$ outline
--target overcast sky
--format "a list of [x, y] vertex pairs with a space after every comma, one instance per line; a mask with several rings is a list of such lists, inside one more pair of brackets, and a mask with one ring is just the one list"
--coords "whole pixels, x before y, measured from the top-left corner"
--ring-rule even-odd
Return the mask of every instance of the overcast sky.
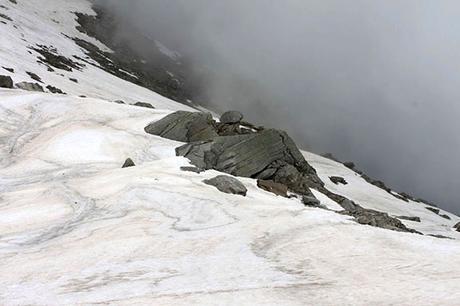
[[105, 0], [131, 22], [136, 23], [143, 32], [184, 53], [199, 67], [205, 67], [213, 72], [207, 81], [205, 100], [211, 101], [211, 107], [218, 110], [237, 109], [245, 113], [248, 118], [262, 124], [287, 130], [303, 148], [318, 152], [331, 152], [342, 160], [352, 160], [369, 175], [383, 180], [395, 189], [423, 197], [460, 214], [460, 198], [457, 192], [460, 186], [460, 136], [460, 21], [460, 5], [459, 1], [407, 0], [403, 1], [333, 0], [238, 0], [226, 1], [204, 0]]

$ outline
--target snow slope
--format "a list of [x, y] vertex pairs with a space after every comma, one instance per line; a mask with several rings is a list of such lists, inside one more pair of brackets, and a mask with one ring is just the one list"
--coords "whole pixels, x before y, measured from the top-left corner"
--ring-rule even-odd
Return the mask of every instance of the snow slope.
[[[179, 170], [189, 161], [175, 155], [174, 150], [180, 143], [146, 134], [142, 129], [150, 122], [159, 119], [175, 110], [188, 108], [145, 89], [118, 79], [89, 64], [81, 70], [49, 72], [35, 61], [37, 54], [29, 54], [26, 47], [31, 44], [53, 45], [64, 56], [85, 55], [71, 40], [59, 34], [78, 36], [71, 11], [91, 12], [86, 0], [58, 1], [24, 0], [15, 5], [6, 0], [0, 0], [3, 12], [14, 20], [0, 26], [0, 65], [16, 69], [11, 75], [16, 82], [30, 81], [27, 70], [40, 75], [44, 82], [62, 88], [69, 95], [58, 95], [2, 89], [0, 95], [0, 305], [380, 305], [458, 305], [460, 298], [460, 234], [451, 228], [460, 218], [448, 213], [450, 221], [426, 209], [424, 204], [403, 201], [368, 183], [343, 165], [308, 152], [303, 153], [331, 191], [345, 196], [365, 207], [387, 212], [394, 216], [419, 216], [422, 222], [403, 221], [406, 225], [427, 235], [401, 233], [357, 224], [349, 217], [335, 213], [339, 205], [315, 190], [316, 195], [330, 210], [305, 207], [298, 199], [277, 197], [258, 188], [253, 179], [239, 178], [248, 188], [247, 197], [224, 194], [201, 182], [218, 174], [215, 170], [198, 174]], [[110, 102], [119, 99], [129, 102], [143, 101], [151, 103], [155, 110]], [[335, 185], [328, 178], [334, 175], [343, 176], [349, 185]], [[134, 159], [136, 167], [120, 169], [127, 157]], [[427, 234], [448, 236], [454, 239], [433, 238]], [[69, 77], [79, 79], [79, 84], [68, 81]]]

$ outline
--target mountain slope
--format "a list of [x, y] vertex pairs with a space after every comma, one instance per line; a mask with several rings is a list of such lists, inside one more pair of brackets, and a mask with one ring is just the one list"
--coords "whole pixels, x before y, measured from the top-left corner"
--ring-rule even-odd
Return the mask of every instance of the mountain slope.
[[[84, 51], [69, 37], [78, 37], [106, 49], [102, 44], [76, 30], [75, 12], [93, 14], [86, 0], [58, 1], [18, 0], [17, 4], [1, 0], [0, 12], [13, 20], [0, 25], [0, 66], [14, 69], [14, 73], [4, 70], [0, 74], [11, 76], [15, 82], [35, 82], [27, 72], [40, 76], [44, 86], [51, 85], [63, 90], [67, 95], [25, 91], [18, 89], [0, 89], [0, 305], [146, 304], [163, 305], [439, 305], [456, 305], [460, 299], [460, 233], [453, 228], [460, 218], [442, 210], [436, 215], [428, 204], [402, 200], [367, 182], [358, 174], [339, 163], [304, 151], [306, 159], [316, 170], [328, 189], [355, 201], [365, 208], [386, 212], [393, 216], [419, 217], [421, 222], [401, 220], [406, 226], [426, 235], [398, 232], [357, 224], [351, 217], [335, 213], [343, 208], [318, 191], [312, 191], [329, 210], [305, 207], [298, 198], [283, 198], [259, 189], [254, 179], [239, 178], [248, 190], [247, 197], [225, 194], [202, 182], [219, 174], [213, 170], [197, 173], [180, 171], [180, 167], [190, 165], [187, 159], [175, 156], [175, 148], [182, 143], [146, 134], [143, 127], [177, 110], [191, 109], [117, 77], [90, 63]], [[69, 71], [37, 63], [38, 53], [29, 49], [40, 45], [55, 48], [57, 53], [77, 63], [82, 67]], [[116, 100], [149, 102], [155, 109], [112, 103]], [[333, 175], [344, 178], [348, 185], [336, 185], [330, 179]], [[121, 165], [130, 156], [137, 167], [121, 169]], [[428, 235], [440, 235], [452, 239], [440, 239]]]

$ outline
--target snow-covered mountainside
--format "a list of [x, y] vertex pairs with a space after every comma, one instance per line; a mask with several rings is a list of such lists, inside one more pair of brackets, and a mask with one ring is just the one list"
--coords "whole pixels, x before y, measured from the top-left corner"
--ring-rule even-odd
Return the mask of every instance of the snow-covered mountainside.
[[[222, 174], [212, 169], [199, 173], [182, 171], [181, 167], [191, 165], [188, 159], [176, 156], [175, 149], [183, 143], [148, 134], [143, 129], [177, 110], [194, 111], [189, 107], [165, 98], [156, 93], [110, 74], [89, 57], [73, 38], [87, 41], [106, 51], [108, 47], [77, 30], [76, 12], [94, 14], [87, 0], [0, 0], [0, 75], [12, 77], [13, 83], [30, 82], [41, 85], [45, 92], [27, 91], [17, 88], [0, 90], [0, 305], [386, 305], [458, 305], [460, 300], [460, 233], [453, 227], [460, 222], [459, 217], [421, 202], [416, 202], [368, 183], [360, 174], [335, 161], [307, 152], [302, 153], [329, 191], [353, 201], [365, 208], [387, 213], [418, 233], [401, 232], [360, 224], [350, 215], [339, 213], [345, 209], [318, 189], [311, 192], [321, 201], [321, 207], [308, 207], [297, 197], [286, 198], [260, 189], [255, 179], [238, 177], [247, 189], [246, 196], [223, 193], [202, 181]], [[121, 168], [126, 158], [131, 158], [137, 166]], [[150, 103], [155, 109], [131, 105], [137, 102]], [[342, 178], [347, 184], [331, 182], [331, 177]], [[52, 94], [56, 87], [67, 94]], [[128, 104], [113, 103], [122, 100]]]

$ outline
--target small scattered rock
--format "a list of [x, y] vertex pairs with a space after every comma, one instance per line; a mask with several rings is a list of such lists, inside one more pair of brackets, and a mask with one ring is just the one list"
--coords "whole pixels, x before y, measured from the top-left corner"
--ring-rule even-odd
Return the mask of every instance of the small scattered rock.
[[344, 166], [350, 169], [354, 169], [355, 168], [355, 164], [352, 162], [347, 162], [343, 163]]
[[15, 85], [17, 88], [29, 91], [45, 92], [44, 91], [43, 87], [40, 84], [36, 83], [26, 82], [16, 83]]
[[445, 214], [439, 214], [439, 216], [445, 219], [450, 220], [452, 219], [447, 215]]
[[122, 104], [126, 104], [124, 101], [120, 100], [116, 100], [112, 102], [115, 102], [113, 103]]
[[458, 223], [455, 225], [454, 224], [454, 229], [456, 229], [459, 233], [460, 231], [460, 222]]
[[204, 170], [197, 167], [187, 166], [182, 166], [184, 167], [180, 167], [181, 172], [182, 171], [189, 172], [193, 172], [199, 174], [204, 171]]
[[257, 179], [257, 186], [262, 189], [266, 191], [270, 192], [276, 195], [286, 197], [288, 196], [287, 191], [288, 193], [288, 189], [287, 186], [283, 184], [277, 183], [271, 180], [263, 180], [259, 179], [258, 181]]
[[238, 180], [232, 177], [223, 175], [220, 175], [216, 177], [208, 180], [203, 180], [204, 183], [215, 187], [220, 191], [224, 193], [242, 195], [242, 196], [246, 196], [247, 192], [247, 190], [245, 186]]
[[434, 213], [439, 215], [440, 211], [439, 209], [431, 207], [424, 207], [428, 210], [429, 210]]
[[320, 201], [314, 197], [310, 196], [303, 196], [302, 198], [302, 202], [305, 206], [312, 207], [322, 207]]
[[0, 87], [3, 88], [13, 88], [13, 81], [11, 77], [10, 76], [0, 75]]
[[51, 93], [58, 94], [65, 94], [62, 90], [58, 88], [51, 85], [49, 85], [46, 87]]
[[429, 236], [441, 239], [449, 239], [453, 240], [454, 238], [442, 235], [436, 234], [431, 234], [427, 235]]
[[154, 109], [156, 108], [149, 103], [141, 102], [137, 102], [134, 104], [133, 105], [146, 108]]
[[3, 69], [11, 73], [14, 73], [14, 69], [13, 68], [9, 68], [5, 67], [2, 66]]
[[416, 222], [421, 222], [421, 221], [420, 217], [404, 216], [398, 216], [397, 218], [399, 219], [411, 221]]
[[78, 80], [74, 78], [69, 78], [69, 80], [73, 82], [78, 83]]
[[346, 185], [349, 183], [342, 177], [337, 176], [334, 176], [330, 177], [330, 179], [333, 183], [337, 185], [340, 184]]
[[43, 83], [40, 77], [36, 74], [35, 73], [26, 71], [26, 72], [32, 79], [41, 83]]
[[239, 123], [243, 120], [243, 116], [240, 112], [236, 111], [226, 111], [220, 118], [220, 122], [226, 124], [234, 124]]
[[88, 96], [83, 95], [79, 95], [80, 98], [86, 98]]
[[135, 164], [131, 158], [130, 158], [126, 159], [126, 160], [123, 165], [122, 168], [134, 167], [135, 165]]

